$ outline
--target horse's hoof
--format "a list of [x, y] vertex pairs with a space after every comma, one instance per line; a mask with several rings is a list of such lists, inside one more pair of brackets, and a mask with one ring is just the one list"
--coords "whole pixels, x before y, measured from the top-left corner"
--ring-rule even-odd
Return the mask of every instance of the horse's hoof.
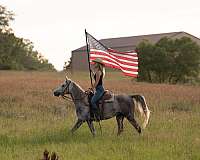
[[143, 133], [142, 132], [141, 128], [139, 128], [138, 131], [139, 134]]
[[118, 133], [117, 136], [119, 137], [121, 134]]
[[69, 132], [68, 130], [68, 134], [72, 136], [74, 135], [74, 133], [71, 129]]

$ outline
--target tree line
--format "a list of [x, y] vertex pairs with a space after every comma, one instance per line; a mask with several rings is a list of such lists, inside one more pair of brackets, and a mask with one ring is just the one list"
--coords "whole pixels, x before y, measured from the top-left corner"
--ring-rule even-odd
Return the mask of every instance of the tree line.
[[148, 41], [144, 41], [140, 43], [137, 47], [139, 58], [139, 76], [138, 81], [146, 81], [154, 83], [170, 83], [170, 84], [194, 82], [200, 82], [200, 46], [189, 38], [187, 37], [183, 37], [179, 39], [172, 39], [165, 37], [160, 39], [157, 43], [153, 44]]
[[14, 13], [10, 11], [7, 10], [5, 6], [0, 5], [0, 70], [55, 70], [53, 65], [46, 59], [37, 51], [32, 48], [34, 48], [33, 43], [29, 40], [15, 36], [14, 32], [13, 31], [10, 27], [10, 22], [14, 20]]

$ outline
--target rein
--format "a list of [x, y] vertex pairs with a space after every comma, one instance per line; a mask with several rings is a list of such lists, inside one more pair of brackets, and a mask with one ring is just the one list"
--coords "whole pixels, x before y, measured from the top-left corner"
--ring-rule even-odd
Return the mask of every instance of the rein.
[[[74, 98], [72, 94], [70, 92], [71, 98], [65, 95], [62, 96], [63, 99], [73, 102], [78, 101], [84, 100], [83, 99], [88, 95], [87, 92], [86, 90], [85, 93], [83, 97], [79, 98]], [[68, 90], [67, 93], [69, 93], [69, 85], [73, 82], [70, 81], [66, 86], [64, 89], [64, 93], [67, 89]]]
[[70, 97], [63, 95], [62, 98], [69, 101], [73, 102], [73, 101]]
[[71, 97], [71, 98], [65, 95], [62, 96], [63, 99], [73, 102], [76, 101], [80, 101], [84, 99], [87, 95], [86, 93], [85, 96], [78, 99], [73, 98], [73, 97], [70, 93]]

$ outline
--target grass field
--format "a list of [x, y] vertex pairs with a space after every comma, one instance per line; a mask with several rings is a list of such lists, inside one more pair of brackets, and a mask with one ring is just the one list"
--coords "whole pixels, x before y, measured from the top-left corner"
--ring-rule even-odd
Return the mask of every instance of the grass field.
[[[61, 160], [119, 160], [177, 160], [200, 160], [200, 86], [174, 85], [139, 83], [131, 80], [130, 78], [124, 77], [117, 73], [107, 73], [105, 81], [105, 87], [116, 93], [136, 93], [143, 94], [146, 98], [150, 110], [152, 111], [149, 124], [140, 136], [135, 129], [125, 120], [125, 130], [120, 137], [116, 137], [117, 129], [115, 118], [102, 122], [103, 133], [101, 136], [98, 124], [94, 124], [97, 130], [97, 137], [92, 137], [86, 124], [84, 124], [73, 136], [68, 132], [75, 122], [76, 118], [74, 112], [73, 104], [62, 99], [53, 96], [52, 90], [64, 81], [65, 73], [43, 72], [11, 72], [1, 71], [0, 74], [0, 160], [41, 160], [44, 149], [57, 152]], [[88, 88], [90, 83], [87, 74], [81, 73], [77, 73], [70, 77], [84, 88]]]

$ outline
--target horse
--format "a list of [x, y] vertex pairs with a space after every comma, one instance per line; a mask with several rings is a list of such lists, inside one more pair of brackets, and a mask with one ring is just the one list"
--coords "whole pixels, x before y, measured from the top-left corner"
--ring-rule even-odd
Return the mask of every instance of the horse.
[[[145, 128], [149, 121], [150, 115], [150, 111], [147, 106], [146, 101], [144, 96], [140, 95], [128, 95], [124, 94], [116, 95], [114, 93], [113, 101], [111, 102], [105, 102], [104, 105], [103, 113], [103, 117], [101, 117], [101, 120], [106, 120], [111, 118], [116, 117], [117, 124], [118, 126], [118, 130], [117, 135], [120, 135], [123, 131], [124, 126], [123, 125], [123, 121], [125, 117], [130, 123], [138, 132], [139, 134], [143, 131], [142, 130], [140, 126], [136, 120], [134, 114], [136, 109], [138, 110], [140, 114], [144, 119], [143, 125], [143, 129]], [[66, 94], [70, 95], [74, 104], [76, 112], [77, 117], [77, 121], [71, 130], [71, 133], [73, 133], [85, 122], [87, 122], [89, 128], [93, 136], [95, 136], [96, 132], [95, 131], [94, 124], [93, 126], [94, 119], [91, 118], [90, 109], [90, 105], [88, 101], [88, 94], [86, 94], [86, 91], [81, 88], [78, 84], [70, 79], [66, 76], [66, 78], [64, 82], [53, 91], [54, 96], [60, 97], [59, 96], [65, 97]]]

